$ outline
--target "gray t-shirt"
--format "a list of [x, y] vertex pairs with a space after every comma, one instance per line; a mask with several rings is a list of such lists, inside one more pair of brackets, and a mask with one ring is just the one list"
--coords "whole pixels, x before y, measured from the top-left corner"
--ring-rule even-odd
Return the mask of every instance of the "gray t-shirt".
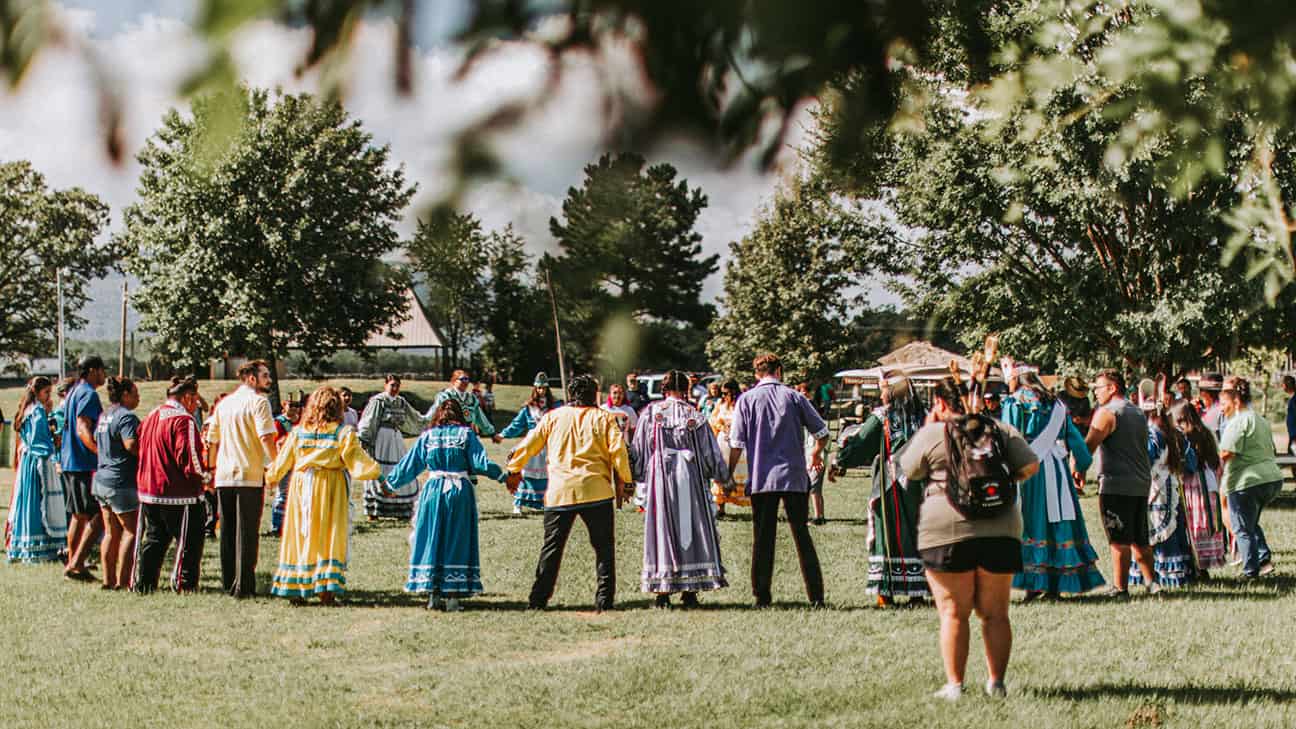
[[[928, 423], [916, 433], [899, 456], [901, 469], [909, 479], [927, 479], [924, 499], [920, 508], [918, 528], [918, 549], [922, 550], [985, 537], [1007, 537], [1021, 540], [1023, 529], [1020, 502], [997, 517], [969, 521], [951, 505], [945, 492], [948, 461], [943, 422]], [[996, 423], [1004, 436], [1006, 462], [1013, 473], [1038, 461], [1026, 440], [1011, 425]]]
[[1149, 434], [1147, 420], [1138, 408], [1125, 399], [1113, 399], [1101, 407], [1112, 413], [1116, 423], [1115, 429], [1098, 446], [1096, 456], [1098, 471], [1098, 494], [1141, 497], [1146, 498], [1150, 492], [1152, 480], [1148, 450], [1148, 440]]
[[98, 449], [98, 465], [95, 475], [95, 488], [109, 495], [121, 490], [135, 490], [138, 458], [126, 450], [122, 439], [137, 439], [140, 421], [134, 412], [119, 405], [113, 405], [100, 416], [95, 432], [95, 438]]

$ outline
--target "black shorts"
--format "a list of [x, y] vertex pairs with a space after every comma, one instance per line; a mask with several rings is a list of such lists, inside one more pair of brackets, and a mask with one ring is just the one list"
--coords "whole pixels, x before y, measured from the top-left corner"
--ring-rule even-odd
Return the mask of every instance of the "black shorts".
[[92, 491], [94, 472], [84, 471], [73, 472], [63, 471], [61, 475], [68, 513], [94, 517], [100, 513], [100, 505]]
[[1109, 494], [1099, 494], [1098, 499], [1099, 511], [1109, 544], [1149, 547], [1149, 525], [1148, 502], [1147, 497]]
[[815, 471], [810, 472], [811, 477], [809, 489], [809, 493], [822, 493], [826, 475], [826, 468], [817, 471], [817, 476]]
[[926, 568], [941, 572], [968, 572], [979, 568], [991, 573], [1010, 574], [1023, 571], [1021, 540], [1011, 537], [980, 537], [937, 547], [919, 550], [919, 554]]

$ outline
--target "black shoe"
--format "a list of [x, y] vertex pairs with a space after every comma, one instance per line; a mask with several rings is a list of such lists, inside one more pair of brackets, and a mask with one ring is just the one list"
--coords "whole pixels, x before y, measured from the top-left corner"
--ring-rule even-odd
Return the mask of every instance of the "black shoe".
[[543, 611], [547, 608], [547, 604], [533, 601], [529, 601], [527, 607], [527, 611]]
[[823, 599], [819, 599], [810, 601], [810, 609], [826, 609], [826, 604]]
[[682, 593], [682, 606], [685, 608], [696, 608], [700, 606], [700, 603], [696, 592], [689, 592], [687, 591]]
[[772, 607], [772, 599], [769, 597], [757, 597], [755, 601], [755, 607], [759, 609], [768, 608]]
[[815, 517], [811, 523], [816, 526], [821, 526], [826, 525], [827, 521], [825, 517]]
[[658, 594], [656, 597], [654, 607], [658, 609], [671, 609], [670, 594]]

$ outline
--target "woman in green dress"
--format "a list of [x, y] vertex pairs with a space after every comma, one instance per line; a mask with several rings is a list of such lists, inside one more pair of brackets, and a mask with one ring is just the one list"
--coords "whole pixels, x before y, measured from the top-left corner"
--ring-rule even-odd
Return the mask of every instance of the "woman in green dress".
[[903, 596], [911, 601], [924, 600], [930, 596], [923, 565], [917, 550], [917, 518], [923, 492], [923, 483], [908, 481], [895, 465], [899, 454], [912, 436], [924, 423], [926, 408], [918, 397], [909, 379], [903, 375], [886, 380], [881, 387], [883, 405], [874, 410], [859, 428], [849, 429], [843, 433], [835, 465], [839, 469], [872, 465], [872, 487], [869, 503], [867, 543], [869, 550], [867, 593], [876, 596], [878, 606], [890, 606], [896, 597]]

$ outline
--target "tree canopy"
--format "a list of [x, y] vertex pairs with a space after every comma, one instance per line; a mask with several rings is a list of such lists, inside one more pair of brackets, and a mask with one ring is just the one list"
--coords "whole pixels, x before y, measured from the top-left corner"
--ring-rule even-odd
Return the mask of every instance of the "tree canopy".
[[[400, 168], [391, 165], [388, 147], [373, 146], [371, 136], [336, 103], [323, 103], [308, 95], [287, 95], [242, 89], [237, 93], [197, 99], [190, 117], [171, 111], [141, 153], [139, 201], [128, 208], [119, 242], [133, 250], [127, 267], [142, 283], [133, 300], [143, 330], [153, 333], [153, 346], [179, 364], [199, 363], [223, 353], [282, 358], [292, 346], [314, 361], [337, 349], [361, 349], [371, 333], [391, 329], [403, 320], [408, 275], [383, 261], [399, 247], [395, 225], [413, 193]], [[229, 118], [236, 118], [235, 144], [214, 149], [205, 144]]]
[[[1267, 286], [1240, 257], [1230, 256], [1231, 227], [1228, 215], [1245, 195], [1256, 144], [1241, 119], [1221, 132], [1229, 135], [1220, 168], [1199, 176], [1184, 195], [1174, 174], [1185, 139], [1171, 128], [1130, 156], [1112, 155], [1128, 128], [1102, 109], [1075, 105], [1088, 88], [1078, 81], [1068, 94], [1058, 88], [1055, 103], [1040, 111], [1027, 101], [1002, 109], [985, 96], [963, 94], [946, 77], [914, 73], [908, 84], [927, 100], [908, 126], [878, 132], [879, 161], [843, 170], [826, 152], [839, 134], [855, 134], [826, 113], [817, 151], [819, 173], [847, 192], [874, 196], [896, 213], [891, 225], [900, 244], [869, 252], [868, 261], [891, 274], [909, 304], [941, 326], [961, 332], [967, 344], [976, 344], [990, 331], [999, 331], [1003, 350], [1047, 366], [1084, 361], [1121, 361], [1139, 368], [1170, 371], [1234, 352], [1239, 345], [1271, 343], [1296, 296]], [[1029, 15], [1004, 24], [995, 38], [1006, 46], [1033, 21]], [[1273, 148], [1284, 163], [1292, 157], [1291, 137], [1277, 137]], [[1100, 77], [1099, 52], [1091, 52], [1087, 79]], [[1296, 182], [1285, 169], [1278, 174], [1284, 185]], [[1263, 307], [1267, 292], [1279, 307]]]
[[888, 237], [885, 231], [845, 211], [819, 186], [796, 179], [777, 194], [748, 236], [731, 244], [731, 256], [725, 268], [722, 314], [713, 322], [707, 349], [713, 368], [732, 376], [749, 376], [754, 356], [771, 351], [783, 359], [786, 376], [793, 379], [817, 379], [829, 376], [851, 350], [849, 319], [859, 292], [853, 288], [863, 270], [862, 245], [878, 245]]
[[118, 245], [96, 241], [110, 220], [108, 206], [96, 196], [78, 188], [56, 190], [49, 188], [43, 175], [25, 161], [0, 163], [0, 255], [6, 263], [0, 278], [0, 355], [45, 355], [53, 350], [57, 315], [57, 274], [61, 270], [66, 329], [74, 330], [86, 322], [77, 313], [88, 299], [87, 283], [117, 268], [122, 253]]
[[[582, 187], [569, 189], [563, 204], [563, 219], [551, 219], [549, 228], [559, 243], [560, 255], [543, 260], [562, 294], [563, 337], [573, 345], [574, 361], [589, 367], [599, 352], [609, 353], [609, 328], [625, 327], [624, 339], [612, 332], [613, 340], [633, 342], [640, 353], [656, 359], [619, 362], [618, 370], [628, 365], [700, 367], [703, 340], [689, 332], [703, 332], [715, 313], [713, 307], [700, 301], [704, 280], [718, 269], [718, 255], [702, 256], [701, 236], [695, 229], [697, 218], [708, 202], [705, 194], [677, 177], [676, 168], [664, 163], [649, 166], [638, 154], [605, 155], [586, 168]], [[618, 344], [615, 349], [628, 360], [634, 356]]]

